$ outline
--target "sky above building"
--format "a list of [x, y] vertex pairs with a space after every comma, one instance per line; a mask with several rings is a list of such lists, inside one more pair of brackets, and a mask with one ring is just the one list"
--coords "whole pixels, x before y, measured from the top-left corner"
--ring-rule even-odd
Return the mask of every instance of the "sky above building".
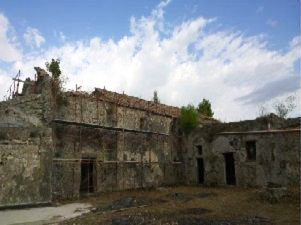
[[[275, 102], [284, 102], [288, 96], [295, 96], [299, 110], [300, 107], [300, 0], [294, 0], [189, 0], [156, 1], [144, 0], [135, 1], [63, 0], [42, 1], [36, 0], [1, 0], [0, 8], [0, 97], [4, 96], [12, 83], [12, 79], [21, 69], [21, 78], [34, 77], [34, 65], [45, 69], [45, 63], [53, 58], [60, 59], [63, 73], [66, 78], [65, 89], [74, 89], [76, 85], [82, 86], [82, 90], [93, 91], [94, 87], [105, 87], [109, 90], [122, 92], [149, 100], [156, 89], [162, 103], [177, 106], [192, 104], [196, 105], [205, 98], [211, 101], [215, 117], [223, 121], [233, 121], [245, 119], [253, 119], [259, 115], [259, 109], [263, 106], [271, 113]], [[300, 112], [296, 109], [290, 116], [299, 116]]]

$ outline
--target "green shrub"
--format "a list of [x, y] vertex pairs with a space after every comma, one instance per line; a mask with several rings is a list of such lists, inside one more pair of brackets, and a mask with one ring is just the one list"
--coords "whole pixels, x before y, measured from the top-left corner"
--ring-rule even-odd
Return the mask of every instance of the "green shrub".
[[189, 104], [186, 108], [184, 105], [181, 109], [180, 122], [180, 126], [183, 131], [187, 134], [196, 127], [197, 127], [198, 123], [198, 115], [197, 111], [194, 106]]
[[209, 100], [205, 99], [203, 99], [201, 103], [199, 103], [197, 110], [200, 114], [205, 115], [203, 116], [213, 117], [214, 114], [211, 108], [211, 104]]

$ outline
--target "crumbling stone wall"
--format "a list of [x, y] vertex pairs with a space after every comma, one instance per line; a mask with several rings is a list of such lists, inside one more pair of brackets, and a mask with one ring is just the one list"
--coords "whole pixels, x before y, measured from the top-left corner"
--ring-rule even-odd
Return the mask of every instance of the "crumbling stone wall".
[[[119, 98], [115, 97], [114, 100], [108, 100], [97, 92], [95, 92], [90, 95], [83, 92], [65, 92], [62, 97], [64, 100], [59, 107], [56, 115], [56, 119], [81, 123], [94, 124], [110, 127], [114, 127], [125, 128], [135, 130], [144, 130], [168, 134], [172, 125], [174, 116], [178, 116], [179, 110], [175, 112], [175, 107], [170, 107], [159, 104], [155, 108], [153, 102], [142, 100], [140, 99], [133, 103], [131, 103], [133, 97], [118, 94]], [[127, 105], [123, 102], [124, 98], [129, 99]], [[109, 93], [107, 90], [105, 93]]]
[[51, 129], [48, 125], [52, 118], [50, 97], [46, 94], [47, 88], [42, 89], [40, 84], [50, 80], [44, 73], [45, 77], [38, 76], [38, 83], [32, 82], [28, 80], [24, 83], [22, 94], [15, 96], [11, 99], [0, 103], [0, 207], [24, 204], [31, 204], [42, 203], [51, 201], [51, 181], [52, 149], [52, 134]]
[[158, 104], [122, 94], [107, 91], [103, 89], [97, 89], [91, 94], [80, 92], [68, 92], [62, 93], [63, 104], [58, 105], [54, 122], [54, 136], [55, 148], [54, 155], [53, 188], [55, 195], [59, 198], [76, 197], [80, 195], [81, 169], [81, 163], [85, 163], [84, 158], [93, 158], [96, 164], [95, 173], [95, 192], [118, 190], [176, 184], [182, 182], [181, 171], [182, 164], [177, 160], [181, 159], [177, 135], [172, 129], [175, 124], [175, 119], [179, 114], [178, 108]]
[[[226, 177], [224, 153], [233, 152], [235, 164], [236, 186], [265, 186], [270, 182], [285, 186], [298, 185], [300, 181], [299, 179], [300, 149], [300, 119], [291, 119], [285, 120], [273, 117], [271, 118], [261, 118], [253, 121], [244, 121], [235, 123], [210, 125], [197, 129], [185, 138], [183, 151], [185, 170], [185, 175], [189, 174], [192, 176], [186, 176], [186, 180], [188, 184], [197, 184], [198, 171], [197, 164], [197, 158], [204, 158], [205, 182], [206, 185], [226, 185]], [[255, 141], [256, 145], [256, 160], [253, 161], [247, 160], [246, 141]], [[202, 146], [203, 152], [200, 156], [197, 148], [198, 144]]]
[[10, 206], [24, 204], [29, 204], [51, 202], [51, 191], [50, 174], [51, 168], [51, 150], [52, 146], [51, 139], [51, 131], [48, 129], [38, 129], [33, 127], [31, 128], [1, 128], [0, 133], [0, 207], [5, 206]]
[[[4, 205], [43, 202], [53, 198], [73, 198], [80, 196], [81, 182], [81, 168], [86, 158], [91, 158], [95, 161], [94, 192], [98, 192], [175, 184], [180, 182], [182, 164], [179, 161], [181, 154], [177, 136], [173, 130], [176, 120], [180, 112], [178, 108], [143, 100], [138, 98], [99, 89], [90, 94], [83, 92], [52, 92], [52, 78], [43, 70], [36, 67], [37, 79], [33, 81], [28, 78], [24, 83], [22, 93], [14, 96], [8, 101], [0, 102], [0, 130], [15, 129], [13, 134], [0, 132], [4, 141], [0, 143], [1, 162], [0, 169], [1, 180], [7, 184], [1, 186], [0, 204]], [[3, 173], [8, 173], [7, 177], [3, 178]], [[3, 164], [9, 159], [10, 164]], [[12, 168], [18, 168], [15, 172]]]
[[[212, 142], [212, 153], [218, 156], [217, 164], [223, 166], [219, 167], [218, 174], [224, 174], [224, 164], [223, 153], [228, 152], [234, 152], [237, 185], [242, 186], [266, 186], [268, 182], [270, 182], [286, 186], [297, 185], [299, 182], [299, 166], [300, 162], [299, 155], [299, 135], [300, 135], [299, 131], [295, 131], [291, 132], [287, 131], [281, 132], [270, 132], [251, 134], [221, 134]], [[256, 161], [248, 161], [247, 156], [245, 143], [250, 140], [256, 141]], [[209, 170], [208, 173], [208, 180], [214, 179], [214, 174], [211, 179]], [[219, 179], [219, 183], [223, 185], [224, 179]], [[236, 142], [236, 146], [230, 145], [234, 141]]]
[[51, 117], [51, 108], [49, 102], [45, 100], [45, 96], [37, 95], [30, 95], [25, 97], [21, 96], [5, 102], [0, 102], [0, 127], [25, 127], [30, 125], [37, 126], [43, 126], [45, 122], [49, 121]]
[[55, 148], [53, 166], [53, 192], [57, 198], [72, 198], [80, 196], [81, 168], [81, 164], [86, 162], [81, 159], [88, 158], [95, 158], [95, 165], [94, 192], [99, 192], [140, 188], [177, 184], [180, 180], [180, 171], [182, 164], [176, 163], [172, 160], [175, 154], [172, 149], [171, 136], [165, 136], [154, 134], [137, 133], [109, 130], [100, 128], [82, 127], [72, 125], [56, 124], [54, 130], [56, 143]]
[[7, 101], [0, 102], [0, 127], [20, 127], [35, 126], [40, 127], [45, 125], [49, 125], [53, 118], [51, 91], [51, 84], [49, 75], [43, 70], [39, 68], [35, 68], [38, 72], [37, 81], [26, 80], [23, 86], [23, 89], [21, 94], [15, 96], [11, 99]]

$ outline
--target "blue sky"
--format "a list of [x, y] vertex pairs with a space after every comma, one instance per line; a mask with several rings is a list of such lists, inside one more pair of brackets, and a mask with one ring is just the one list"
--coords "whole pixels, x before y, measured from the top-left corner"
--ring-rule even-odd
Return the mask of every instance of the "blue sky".
[[212, 101], [217, 117], [223, 120], [236, 120], [256, 117], [258, 106], [265, 105], [270, 111], [273, 102], [285, 99], [290, 94], [298, 95], [299, 83], [300, 21], [299, 0], [193, 0], [153, 1], [141, 0], [133, 1], [61, 0], [44, 1], [36, 0], [1, 0], [0, 5], [0, 57], [0, 83], [3, 88], [0, 94], [2, 95], [9, 82], [9, 78], [19, 69], [24, 72], [24, 76], [34, 76], [33, 66], [43, 67], [45, 61], [58, 56], [62, 61], [62, 66], [68, 77], [67, 88], [72, 88], [77, 82], [90, 92], [95, 86], [105, 86], [115, 91], [125, 91], [129, 94], [150, 99], [153, 91], [157, 89], [164, 103], [180, 106], [190, 103], [197, 104], [204, 96]]
[[[0, 3], [0, 9], [10, 20], [15, 27], [17, 33], [23, 33], [28, 25], [40, 30], [49, 40], [48, 45], [57, 44], [54, 35], [55, 32], [62, 32], [72, 40], [87, 39], [97, 36], [107, 39], [109, 38], [118, 39], [129, 33], [129, 20], [131, 16], [139, 17], [147, 15], [161, 1], [139, 0], [130, 0], [126, 1], [114, 0], [107, 1], [93, 0], [84, 1], [74, 0], [54, 0], [50, 1], [30, 0], [2, 0]], [[189, 1], [183, 0], [174, 0], [168, 7], [165, 13], [166, 21], [172, 24], [176, 24], [185, 20], [202, 16], [206, 18], [218, 18], [217, 29], [221, 26], [228, 29], [238, 29], [249, 35], [255, 35], [261, 33], [268, 35], [269, 47], [274, 48], [286, 48], [288, 43], [292, 38], [300, 33], [299, 28], [299, 0], [226, 0], [222, 1], [218, 0], [193, 0]]]

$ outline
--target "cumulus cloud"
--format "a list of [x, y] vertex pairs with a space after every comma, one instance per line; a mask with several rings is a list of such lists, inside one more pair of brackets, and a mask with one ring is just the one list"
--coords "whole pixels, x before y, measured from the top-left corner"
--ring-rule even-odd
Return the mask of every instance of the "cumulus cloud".
[[[99, 37], [92, 38], [88, 41], [65, 42], [60, 46], [50, 48], [38, 53], [32, 52], [24, 55], [22, 60], [17, 60], [14, 64], [12, 70], [16, 71], [20, 69], [26, 74], [34, 74], [33, 66], [42, 66], [53, 58], [60, 58], [62, 70], [68, 78], [67, 88], [74, 89], [76, 84], [82, 86], [83, 90], [92, 91], [94, 87], [105, 87], [109, 90], [120, 92], [124, 91], [128, 94], [151, 100], [154, 90], [157, 90], [160, 98], [163, 103], [179, 106], [185, 105], [190, 103], [197, 104], [205, 97], [212, 102], [213, 109], [217, 118], [228, 121], [253, 118], [257, 115], [258, 105], [275, 97], [280, 97], [288, 94], [296, 89], [297, 74], [294, 69], [294, 64], [298, 61], [300, 43], [297, 36], [289, 44], [288, 51], [268, 49], [265, 37], [261, 35], [253, 36], [246, 36], [240, 31], [231, 31], [225, 30], [211, 31], [209, 26], [219, 19], [198, 17], [167, 28], [164, 18], [164, 11], [169, 1], [160, 4], [151, 12], [150, 16], [138, 18], [132, 17], [130, 21], [130, 35], [124, 36], [118, 40], [103, 40]], [[285, 83], [286, 87], [278, 88]]]
[[45, 38], [43, 37], [38, 29], [30, 27], [27, 27], [26, 31], [23, 36], [26, 43], [27, 44], [32, 47], [40, 47], [44, 42], [45, 44]]
[[12, 62], [21, 58], [21, 53], [18, 49], [18, 47], [16, 41], [16, 36], [15, 36], [12, 28], [7, 18], [1, 13], [0, 14], [0, 50], [1, 48], [0, 55], [0, 63], [1, 61], [8, 62]]

